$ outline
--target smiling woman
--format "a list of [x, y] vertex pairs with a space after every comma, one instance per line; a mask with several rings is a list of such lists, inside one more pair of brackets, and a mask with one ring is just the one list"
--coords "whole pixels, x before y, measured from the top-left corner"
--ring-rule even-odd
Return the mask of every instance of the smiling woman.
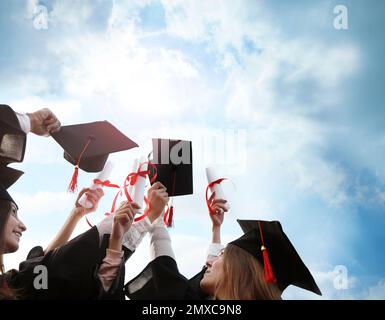
[[17, 251], [19, 244], [19, 240], [22, 232], [26, 229], [23, 223], [17, 219], [17, 208], [10, 200], [0, 199], [0, 269], [1, 274], [0, 285], [1, 283], [0, 292], [0, 300], [5, 299], [16, 299], [16, 293], [8, 287], [3, 276], [4, 275], [3, 254]]

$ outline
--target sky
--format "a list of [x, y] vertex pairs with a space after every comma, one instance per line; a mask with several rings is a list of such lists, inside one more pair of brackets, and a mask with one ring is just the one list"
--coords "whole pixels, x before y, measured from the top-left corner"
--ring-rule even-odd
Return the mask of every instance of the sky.
[[[385, 191], [385, 117], [383, 84], [385, 80], [384, 3], [376, 0], [248, 1], [117, 0], [75, 1], [6, 0], [0, 2], [0, 101], [21, 112], [31, 112], [44, 107], [51, 108], [64, 126], [107, 119], [141, 147], [109, 156], [115, 165], [111, 180], [120, 184], [129, 172], [134, 159], [151, 151], [151, 137], [192, 140], [195, 194], [174, 199], [175, 212], [174, 225], [170, 232], [180, 271], [187, 276], [193, 276], [202, 267], [211, 237], [211, 228], [204, 197], [206, 185], [205, 168], [214, 165], [221, 174], [232, 181], [222, 184], [231, 206], [222, 228], [222, 239], [224, 244], [242, 235], [235, 219], [281, 220], [284, 230], [311, 271], [323, 294], [322, 298], [291, 285], [283, 294], [284, 299], [385, 299], [384, 213]], [[74, 168], [63, 159], [63, 150], [52, 139], [29, 135], [24, 163], [11, 165], [27, 172], [10, 191], [19, 205], [19, 215], [28, 228], [22, 237], [19, 251], [5, 257], [6, 268], [16, 268], [34, 245], [48, 245], [70, 212], [76, 197], [65, 192]], [[127, 280], [137, 275], [150, 260], [147, 237], [126, 265]], [[113, 190], [107, 190], [98, 211], [89, 217], [96, 224], [109, 209], [114, 195]], [[338, 14], [333, 11], [338, 4], [347, 8], [348, 29], [336, 29], [334, 22]], [[79, 186], [89, 186], [95, 175], [81, 171]], [[89, 229], [86, 222], [81, 220], [73, 236]]]

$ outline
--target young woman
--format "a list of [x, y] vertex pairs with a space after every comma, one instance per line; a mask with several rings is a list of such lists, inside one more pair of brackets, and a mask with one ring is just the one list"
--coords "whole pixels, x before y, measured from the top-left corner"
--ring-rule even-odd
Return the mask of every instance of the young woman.
[[[6, 166], [10, 163], [23, 161], [24, 156], [27, 132], [32, 132], [38, 135], [46, 136], [60, 129], [60, 123], [52, 112], [46, 108], [30, 114], [19, 114], [15, 112], [7, 105], [0, 105], [0, 141], [2, 142], [0, 160], [0, 188], [0, 253], [1, 265], [0, 298], [47, 299], [92, 299], [100, 297], [107, 298], [123, 298], [124, 260], [132, 253], [128, 250], [123, 253], [122, 248], [123, 236], [127, 242], [131, 238], [127, 235], [133, 220], [135, 204], [123, 203], [109, 222], [109, 233], [101, 233], [97, 226], [68, 242], [71, 235], [77, 223], [83, 215], [96, 210], [97, 204], [103, 193], [99, 190], [94, 191], [86, 189], [79, 194], [78, 200], [84, 192], [88, 192], [88, 199], [94, 206], [89, 210], [85, 210], [79, 206], [77, 200], [75, 207], [59, 233], [51, 242], [45, 250], [40, 247], [36, 247], [31, 250], [26, 261], [22, 262], [19, 269], [5, 272], [2, 260], [2, 255], [11, 253], [17, 250], [22, 233], [27, 229], [18, 218], [16, 204], [8, 193], [7, 188], [14, 183], [22, 173]], [[36, 287], [36, 267], [46, 267], [46, 288]]]
[[318, 294], [321, 294], [313, 278], [283, 231], [279, 222], [253, 221], [238, 221], [245, 233], [242, 237], [232, 242], [225, 248], [220, 244], [220, 229], [225, 211], [224, 200], [215, 200], [212, 196], [210, 203], [214, 213], [210, 216], [212, 221], [213, 238], [205, 268], [193, 278], [189, 280], [179, 272], [171, 246], [171, 240], [161, 218], [150, 228], [152, 249], [155, 259], [136, 277], [125, 285], [126, 295], [131, 299], [219, 299], [232, 300], [263, 299], [270, 300], [281, 299], [281, 294], [286, 287], [291, 284], [295, 285]]
[[[101, 258], [99, 246], [99, 236], [97, 230], [91, 230], [67, 243], [76, 222], [85, 214], [95, 211], [102, 195], [102, 191], [85, 189], [80, 192], [78, 199], [87, 191], [89, 201], [93, 204], [92, 208], [85, 210], [76, 203], [75, 207], [65, 225], [44, 252], [40, 246], [32, 249], [26, 261], [21, 264], [19, 270], [4, 271], [3, 255], [12, 253], [18, 250], [21, 237], [26, 228], [17, 215], [18, 207], [3, 185], [9, 186], [9, 182], [16, 180], [10, 176], [17, 174], [16, 170], [2, 166], [0, 170], [2, 183], [0, 187], [0, 247], [1, 277], [0, 298], [19, 298], [52, 297], [55, 292], [65, 296], [62, 284], [66, 287], [80, 279], [79, 286], [86, 283], [80, 278], [92, 279], [94, 271], [91, 266], [100, 264]], [[102, 265], [103, 267], [116, 252], [122, 259], [121, 248], [122, 237], [127, 231], [132, 222], [134, 214], [131, 206], [124, 204], [116, 211], [108, 246], [103, 247], [106, 256]], [[35, 266], [46, 266], [48, 273], [48, 279], [49, 287], [44, 290], [36, 290], [34, 281], [36, 277]], [[63, 268], [68, 269], [68, 263], [74, 264], [75, 278], [69, 276], [69, 279], [65, 279], [68, 275], [68, 270], [61, 275], [59, 271]], [[98, 276], [103, 285], [108, 279], [108, 268], [104, 267], [99, 270]], [[72, 292], [76, 288], [71, 287], [68, 292]], [[69, 280], [65, 285], [64, 280]]]

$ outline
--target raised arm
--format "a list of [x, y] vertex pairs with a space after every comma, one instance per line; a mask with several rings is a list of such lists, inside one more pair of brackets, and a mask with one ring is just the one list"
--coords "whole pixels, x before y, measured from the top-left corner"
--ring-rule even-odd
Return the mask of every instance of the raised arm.
[[210, 208], [211, 206], [212, 211], [209, 215], [212, 222], [212, 242], [209, 247], [208, 254], [207, 259], [206, 257], [206, 262], [216, 259], [220, 252], [224, 247], [221, 243], [221, 226], [223, 222], [224, 218], [224, 214], [228, 211], [225, 205], [227, 201], [222, 199], [215, 199], [215, 191], [211, 196], [209, 200]]
[[[46, 253], [64, 244], [68, 241], [72, 234], [74, 229], [81, 218], [85, 215], [89, 213], [93, 212], [97, 210], [98, 204], [101, 198], [104, 194], [102, 189], [91, 190], [85, 187], [79, 194], [75, 203], [75, 206], [72, 210], [69, 216], [60, 230], [44, 251]], [[78, 202], [81, 197], [85, 193], [87, 193], [87, 199], [91, 202], [93, 206], [88, 209], [83, 208]]]
[[124, 236], [129, 230], [134, 219], [135, 214], [134, 210], [140, 208], [137, 204], [124, 201], [119, 208], [114, 214], [109, 242], [109, 246], [106, 251], [106, 255], [98, 271], [98, 276], [102, 284], [104, 292], [108, 292], [112, 284], [117, 277], [118, 273], [123, 261], [124, 254], [122, 250], [122, 245]]

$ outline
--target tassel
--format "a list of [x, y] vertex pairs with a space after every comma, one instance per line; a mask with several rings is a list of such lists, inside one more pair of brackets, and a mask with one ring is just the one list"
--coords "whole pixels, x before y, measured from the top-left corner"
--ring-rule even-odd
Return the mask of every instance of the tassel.
[[173, 207], [171, 204], [171, 208], [170, 206], [167, 219], [167, 224], [166, 224], [168, 228], [172, 227], [173, 219]]
[[72, 193], [77, 189], [78, 172], [79, 170], [78, 166], [76, 164], [74, 171], [70, 184], [69, 183], [68, 191]]
[[273, 272], [272, 267], [270, 263], [269, 256], [266, 247], [262, 246], [261, 249], [261, 250], [263, 254], [264, 270], [264, 277], [266, 282], [269, 283], [276, 283], [277, 281]]
[[68, 191], [73, 193], [77, 188], [77, 183], [79, 171], [79, 168], [80, 162], [83, 156], [89, 145], [94, 138], [93, 136], [89, 136], [87, 141], [80, 154], [76, 164], [72, 178], [68, 188]]

